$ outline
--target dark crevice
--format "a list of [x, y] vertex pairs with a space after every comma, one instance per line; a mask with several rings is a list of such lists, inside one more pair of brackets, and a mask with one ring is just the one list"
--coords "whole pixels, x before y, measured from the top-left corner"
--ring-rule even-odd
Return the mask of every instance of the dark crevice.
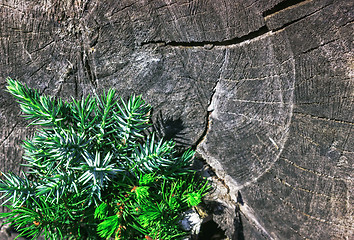
[[[192, 146], [192, 147], [195, 151], [196, 149], [200, 143], [204, 140], [210, 128], [210, 116], [212, 111], [207, 110], [205, 117], [205, 127], [202, 134], [201, 135], [197, 141]], [[217, 81], [214, 87], [214, 89], [212, 95], [210, 97], [209, 103], [208, 108], [212, 102], [214, 96], [216, 92], [216, 86], [218, 85], [219, 81]]]
[[205, 127], [201, 136], [196, 142], [196, 143], [192, 145], [192, 148], [195, 150], [202, 141], [203, 141], [207, 134], [210, 126], [210, 119], [209, 119], [211, 112], [209, 111], [207, 111], [205, 118], [206, 123], [205, 126]]
[[2, 146], [4, 143], [10, 136], [13, 132], [19, 123], [20, 122], [16, 122], [7, 135], [8, 136], [4, 136], [6, 137], [0, 142], [0, 146]]
[[90, 49], [91, 48], [95, 47], [98, 42], [98, 40], [100, 37], [102, 28], [97, 20], [95, 20], [95, 22], [98, 27], [95, 28], [95, 32], [96, 34], [90, 42], [89, 47], [90, 45]]
[[34, 76], [35, 74], [45, 67], [48, 63], [45, 61], [41, 66], [32, 72], [29, 76], [30, 77]]
[[[99, 37], [100, 39], [100, 26], [95, 29], [96, 34], [93, 38], [91, 37], [86, 29], [87, 27], [85, 22], [83, 22], [78, 25], [79, 30], [77, 38], [80, 42], [81, 51], [80, 55], [80, 59], [83, 69], [84, 75], [86, 75], [88, 79], [94, 88], [97, 88], [97, 78], [94, 67], [94, 62], [92, 54], [94, 51], [94, 47], [98, 42]], [[98, 24], [99, 23], [95, 20], [96, 24]]]
[[166, 41], [159, 40], [157, 41], [148, 41], [140, 43], [140, 46], [149, 45], [151, 44], [162, 45], [164, 46], [168, 44], [167, 43]]
[[238, 44], [248, 40], [251, 40], [258, 37], [263, 35], [269, 32], [268, 26], [264, 26], [259, 29], [244, 36], [231, 39], [223, 41], [208, 41], [192, 42], [194, 41], [188, 42], [179, 42], [173, 41], [169, 42], [163, 41], [152, 41], [142, 42], [140, 45], [142, 46], [152, 44], [177, 47], [203, 47], [209, 49], [210, 49], [214, 46], [226, 46]]
[[306, 15], [294, 20], [287, 23], [278, 28], [274, 29], [271, 30], [273, 31], [277, 31], [285, 28], [288, 27], [288, 26], [300, 21], [306, 18], [315, 14], [325, 8], [329, 6], [330, 5], [332, 4], [330, 3], [328, 4], [327, 4], [320, 8], [310, 14]]
[[226, 238], [225, 231], [220, 228], [217, 223], [211, 220], [201, 224], [200, 232], [197, 239], [200, 240], [223, 240]]
[[55, 41], [56, 40], [51, 40], [53, 41], [49, 41], [48, 43], [43, 44], [43, 46], [39, 47], [39, 48], [34, 50], [29, 53], [32, 54], [34, 53], [42, 50], [48, 46], [54, 43]]
[[266, 17], [273, 14], [283, 10], [290, 7], [301, 3], [304, 2], [309, 1], [307, 0], [286, 0], [277, 4], [272, 8], [268, 10], [263, 13], [263, 17]]
[[307, 54], [307, 53], [320, 48], [326, 45], [334, 42], [338, 40], [339, 39], [333, 39], [333, 40], [323, 43], [315, 47], [313, 47], [309, 49], [302, 52], [302, 54]]
[[113, 16], [115, 14], [123, 11], [130, 8], [135, 4], [137, 3], [135, 2], [132, 3], [127, 5], [122, 7], [123, 8], [118, 9], [116, 8], [112, 9], [114, 10], [112, 11], [110, 16]]
[[91, 68], [91, 65], [89, 60], [87, 56], [87, 54], [85, 51], [81, 53], [81, 58], [82, 62], [85, 72], [86, 73], [89, 80], [94, 87], [97, 88], [96, 78]]

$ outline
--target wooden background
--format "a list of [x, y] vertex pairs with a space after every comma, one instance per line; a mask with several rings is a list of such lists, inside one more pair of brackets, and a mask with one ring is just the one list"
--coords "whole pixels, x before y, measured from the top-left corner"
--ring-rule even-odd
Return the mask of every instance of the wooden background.
[[[353, 29], [354, 10], [353, 1], [345, 0], [284, 0], [69, 0], [0, 0], [0, 170], [20, 172], [21, 154], [21, 140], [34, 134], [21, 117], [18, 105], [5, 90], [7, 76], [17, 79], [48, 94], [65, 98], [76, 97], [114, 87], [124, 97], [132, 93], [141, 94], [154, 108], [154, 121], [159, 123], [164, 135], [175, 138], [182, 147], [192, 146], [216, 174], [215, 179], [217, 190], [213, 197], [216, 204], [213, 217], [232, 239], [353, 239], [353, 166], [354, 152], [353, 124], [354, 72]], [[242, 197], [243, 205], [236, 204], [237, 196]]]

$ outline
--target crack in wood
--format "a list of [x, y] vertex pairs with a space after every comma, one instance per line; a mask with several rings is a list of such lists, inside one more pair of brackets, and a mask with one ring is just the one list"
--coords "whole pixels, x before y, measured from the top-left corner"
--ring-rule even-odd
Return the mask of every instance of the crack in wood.
[[91, 84], [96, 88], [97, 88], [97, 85], [95, 76], [92, 70], [90, 61], [85, 50], [83, 50], [81, 54], [81, 58], [82, 64], [85, 70], [85, 72]]
[[[168, 46], [172, 47], [189, 48], [203, 48], [207, 50], [210, 50], [217, 46], [222, 47], [232, 46], [256, 39], [270, 33], [280, 32], [290, 25], [298, 22], [308, 17], [313, 15], [332, 4], [333, 3], [329, 3], [309, 14], [301, 17], [292, 21], [288, 22], [277, 28], [270, 30], [267, 25], [261, 26], [258, 30], [254, 31], [242, 36], [222, 41], [190, 41], [186, 42], [157, 40], [148, 41], [140, 43], [140, 46], [149, 45]], [[290, 9], [295, 8], [313, 1], [314, 0], [287, 0], [278, 4], [274, 7], [266, 11], [262, 15], [265, 21], [270, 17], [283, 11], [286, 11]]]
[[230, 46], [238, 44], [263, 36], [268, 33], [270, 32], [267, 26], [264, 25], [256, 31], [250, 33], [241, 37], [238, 37], [231, 39], [223, 41], [202, 41], [198, 42], [192, 41], [188, 42], [166, 41], [159, 40], [157, 41], [149, 41], [140, 43], [140, 46], [149, 45], [151, 44], [158, 45], [176, 47], [200, 47], [205, 49], [210, 50], [215, 46]]
[[[225, 184], [229, 190], [228, 190], [231, 197], [233, 196], [234, 191], [238, 191], [247, 186], [257, 181], [261, 177], [265, 174], [270, 172], [274, 165], [277, 161], [283, 149], [284, 145], [287, 140], [286, 136], [280, 146], [273, 140], [269, 139], [270, 143], [265, 145], [270, 145], [271, 149], [267, 149], [277, 155], [275, 159], [271, 164], [267, 164], [267, 168], [258, 176], [245, 183], [239, 184], [233, 181], [223, 168], [219, 166], [215, 161], [218, 161], [214, 157], [210, 156], [207, 149], [202, 149], [205, 147], [202, 145], [200, 153], [204, 159], [209, 159], [213, 169], [219, 179], [224, 180]], [[294, 104], [291, 102], [286, 104], [289, 105], [289, 118], [292, 119], [292, 113]], [[253, 220], [257, 221], [257, 217], [249, 215], [249, 213], [243, 211], [241, 212], [249, 216]], [[211, 107], [215, 108], [215, 116], [217, 116], [217, 113], [224, 113], [211, 104]], [[250, 224], [256, 227], [263, 227], [254, 221]], [[285, 124], [287, 129], [290, 127], [291, 119]], [[293, 65], [293, 75], [295, 79], [295, 68]], [[259, 162], [262, 160], [256, 155], [256, 157]], [[219, 100], [215, 96], [214, 95], [215, 101]], [[294, 89], [294, 81], [291, 88]], [[293, 99], [293, 94], [291, 94], [291, 99]], [[292, 58], [292, 62], [294, 65], [294, 61]], [[256, 153], [252, 153], [253, 155]], [[220, 91], [220, 89], [217, 90]], [[276, 104], [278, 103], [273, 103]]]
[[215, 95], [217, 91], [218, 84], [220, 83], [220, 78], [221, 80], [224, 71], [229, 63], [229, 52], [227, 48], [225, 51], [225, 56], [224, 56], [222, 65], [220, 69], [220, 74], [218, 79], [215, 85], [214, 84], [213, 92], [210, 97], [209, 104], [205, 117], [206, 119], [206, 124], [203, 132], [201, 136], [196, 142], [193, 146], [194, 149], [196, 149], [205, 139], [210, 129], [211, 123], [210, 117], [211, 113], [213, 110], [213, 106], [212, 106], [214, 101], [213, 100]]
[[10, 136], [12, 134], [19, 123], [20, 122], [16, 122], [13, 126], [9, 132], [5, 137], [0, 143], [0, 148]]
[[340, 40], [336, 38], [336, 39], [331, 40], [327, 42], [321, 44], [315, 47], [309, 49], [302, 52], [302, 54], [306, 54], [312, 51], [320, 48], [326, 45], [334, 42], [338, 40]]
[[[205, 115], [205, 119], [206, 123], [203, 131], [201, 135], [197, 141], [192, 146], [193, 149], [197, 149], [198, 146], [203, 142], [206, 137], [208, 132], [209, 132], [211, 123], [210, 117], [211, 113], [211, 111], [207, 111]], [[211, 97], [210, 100], [211, 103], [213, 96], [216, 93], [214, 92]]]
[[269, 18], [270, 17], [283, 11], [285, 11], [302, 5], [312, 1], [313, 0], [285, 0], [287, 1], [282, 1], [274, 6], [274, 7], [266, 11], [262, 14], [265, 19]]
[[112, 17], [112, 16], [125, 10], [130, 8], [131, 7], [135, 4], [137, 3], [135, 2], [132, 3], [125, 6], [122, 7], [124, 8], [117, 9], [117, 7], [112, 10], [110, 17]]
[[81, 63], [83, 67], [84, 71], [85, 74], [90, 82], [94, 88], [98, 87], [97, 81], [97, 77], [92, 65], [93, 63], [93, 59], [92, 54], [94, 51], [94, 46], [97, 44], [100, 34], [98, 33], [95, 39], [90, 43], [89, 38], [87, 35], [86, 31], [86, 27], [80, 25], [81, 45]]
[[[306, 18], [311, 16], [317, 13], [323, 9], [331, 5], [331, 3], [327, 4], [313, 12], [307, 15], [301, 17], [292, 21], [286, 23], [277, 28], [271, 30], [274, 31], [280, 31], [293, 24], [305, 19]], [[311, 1], [313, 0], [309, 0]]]
[[33, 76], [47, 65], [49, 61], [43, 61], [45, 62], [41, 65], [28, 76], [31, 77]]
[[[141, 42], [139, 46], [149, 45], [168, 46], [172, 47], [189, 48], [203, 48], [207, 50], [210, 50], [217, 46], [222, 47], [232, 46], [256, 39], [270, 33], [280, 32], [290, 25], [298, 22], [308, 17], [313, 15], [332, 4], [333, 3], [329, 3], [309, 14], [302, 17], [286, 23], [279, 27], [275, 29], [270, 30], [267, 25], [262, 26], [262, 27], [255, 31], [251, 32], [246, 35], [222, 41], [190, 41], [186, 42], [157, 40], [155, 41], [151, 41]], [[265, 20], [274, 15], [287, 10], [309, 3], [314, 0], [289, 0], [281, 2], [274, 7], [266, 11], [262, 14]], [[332, 40], [329, 42], [325, 43], [313, 48], [305, 51], [311, 51], [322, 46], [336, 40]]]
[[34, 50], [29, 53], [32, 54], [39, 51], [44, 49], [54, 43], [56, 42], [53, 40], [45, 44], [37, 49]]

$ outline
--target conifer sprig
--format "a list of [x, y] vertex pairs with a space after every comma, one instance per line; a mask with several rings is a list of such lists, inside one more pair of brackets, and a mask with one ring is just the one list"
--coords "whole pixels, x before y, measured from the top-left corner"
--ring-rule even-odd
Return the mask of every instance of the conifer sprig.
[[9, 208], [10, 212], [0, 214], [4, 218], [24, 235], [36, 238], [41, 234], [47, 239], [141, 239], [149, 237], [153, 239], [180, 239], [189, 233], [182, 231], [179, 223], [184, 211], [200, 203], [202, 198], [208, 190], [208, 184], [190, 168], [194, 151], [188, 150], [182, 154], [177, 153], [174, 141], [157, 140], [154, 133], [146, 134], [150, 125], [149, 121], [151, 106], [144, 101], [141, 96], [132, 95], [127, 102], [117, 96], [115, 90], [111, 89], [103, 93], [101, 97], [86, 96], [78, 100], [72, 98], [70, 102], [44, 95], [9, 77], [7, 89], [18, 101], [25, 117], [40, 127], [32, 139], [24, 141], [23, 147], [25, 151], [24, 158], [26, 162], [27, 172], [19, 176], [12, 173], [4, 173], [0, 183], [1, 197]]

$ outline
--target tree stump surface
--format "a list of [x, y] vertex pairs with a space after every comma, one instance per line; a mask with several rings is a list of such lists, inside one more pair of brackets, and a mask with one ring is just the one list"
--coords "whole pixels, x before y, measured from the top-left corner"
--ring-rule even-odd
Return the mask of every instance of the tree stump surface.
[[133, 93], [142, 95], [154, 108], [153, 119], [159, 123], [164, 135], [173, 138], [183, 147], [193, 146], [215, 174], [217, 188], [211, 200], [218, 204], [212, 216], [231, 239], [354, 239], [353, 212], [353, 161], [354, 157], [353, 118], [353, 85], [354, 67], [353, 34], [354, 5], [352, 1], [316, 0], [269, 0], [212, 1], [204, 0], [155, 0], [147, 1], [119, 0], [81, 0], [65, 1], [1, 0], [0, 8], [0, 170], [19, 172], [21, 168], [21, 142], [32, 135], [34, 130], [20, 116], [19, 106], [5, 89], [7, 75], [47, 94], [67, 99], [115, 88], [124, 98]]

